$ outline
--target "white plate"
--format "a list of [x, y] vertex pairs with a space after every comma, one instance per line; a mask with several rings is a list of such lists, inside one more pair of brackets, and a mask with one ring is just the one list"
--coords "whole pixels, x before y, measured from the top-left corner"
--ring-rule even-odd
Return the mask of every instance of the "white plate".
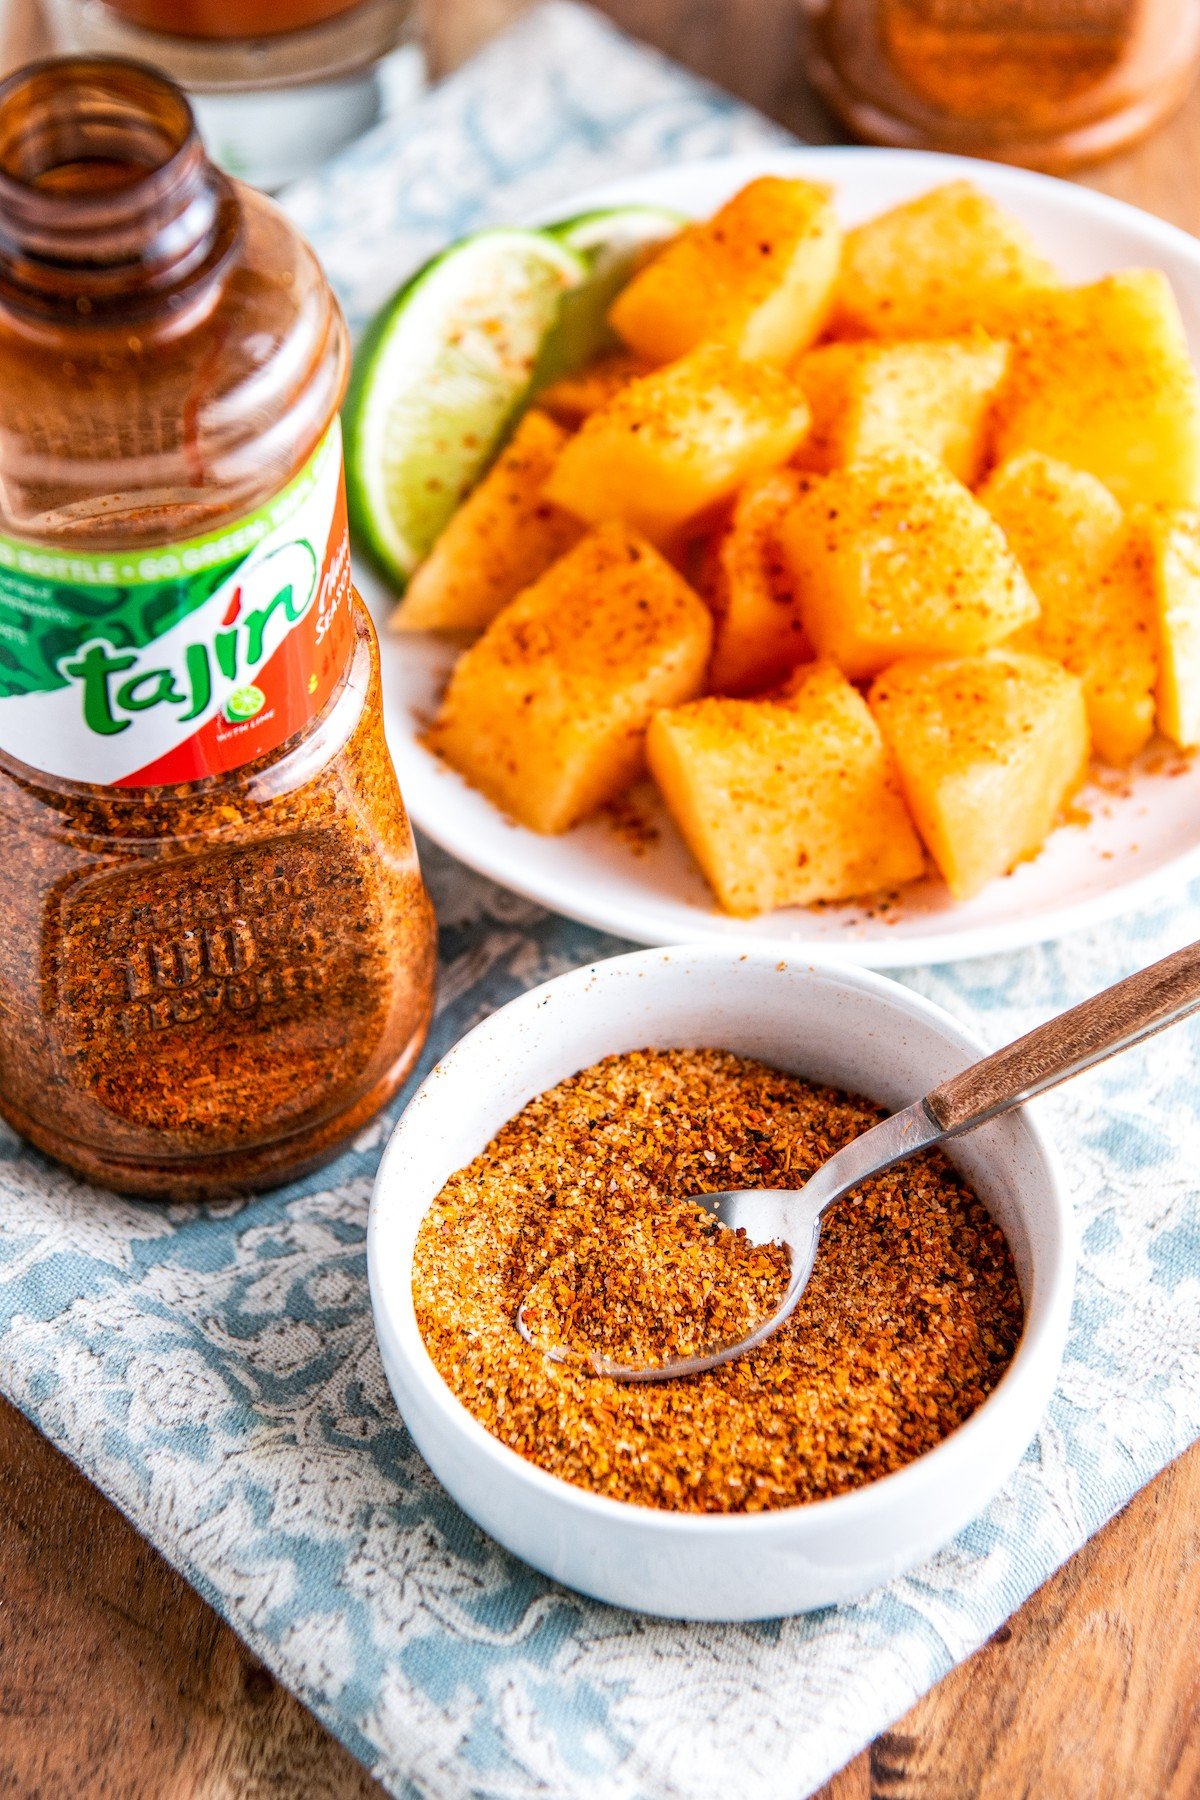
[[[393, 636], [382, 632], [387, 733], [411, 817], [441, 847], [513, 891], [602, 929], [641, 943], [744, 942], [769, 947], [782, 957], [808, 951], [827, 959], [881, 968], [986, 954], [1062, 935], [1149, 900], [1200, 869], [1200, 765], [1157, 743], [1126, 778], [1108, 777], [1079, 798], [1085, 822], [1058, 829], [1039, 856], [966, 903], [954, 903], [937, 880], [913, 884], [887, 907], [864, 904], [783, 910], [744, 922], [717, 913], [706, 886], [649, 786], [636, 804], [659, 834], [649, 847], [607, 821], [588, 823], [559, 838], [544, 838], [512, 824], [419, 744], [419, 729], [435, 710], [457, 648], [430, 636]], [[565, 199], [552, 216], [564, 217], [595, 206], [648, 201], [702, 216], [753, 176], [771, 171], [833, 182], [843, 222], [853, 223], [940, 182], [965, 175], [1020, 217], [1067, 278], [1086, 281], [1123, 266], [1150, 264], [1164, 269], [1176, 290], [1194, 357], [1200, 362], [1200, 242], [1128, 205], [1065, 182], [1002, 166], [922, 153], [837, 147], [775, 151], [658, 171]], [[360, 586], [382, 627], [393, 601], [361, 557], [356, 567]]]

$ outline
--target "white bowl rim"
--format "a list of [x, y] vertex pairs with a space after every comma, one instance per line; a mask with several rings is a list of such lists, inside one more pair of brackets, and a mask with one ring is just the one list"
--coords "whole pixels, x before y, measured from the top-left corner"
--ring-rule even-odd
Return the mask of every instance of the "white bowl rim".
[[[1026, 1387], [1038, 1385], [1046, 1352], [1060, 1360], [1074, 1294], [1078, 1230], [1057, 1151], [1028, 1104], [1020, 1110], [1019, 1119], [1044, 1167], [1061, 1240], [1057, 1267], [1038, 1319], [1027, 1318], [1015, 1355], [1000, 1381], [974, 1413], [934, 1446], [894, 1472], [837, 1496], [751, 1513], [705, 1513], [652, 1507], [597, 1494], [547, 1472], [493, 1436], [457, 1398], [431, 1359], [416, 1321], [410, 1266], [402, 1276], [380, 1266], [384, 1209], [404, 1202], [388, 1199], [393, 1168], [402, 1162], [407, 1134], [421, 1129], [422, 1100], [433, 1083], [443, 1082], [463, 1047], [488, 1036], [501, 1036], [525, 1014], [536, 1010], [549, 988], [561, 994], [586, 988], [613, 967], [650, 969], [683, 957], [709, 967], [745, 963], [780, 965], [778, 951], [770, 946], [685, 944], [647, 948], [598, 960], [561, 974], [514, 997], [462, 1036], [428, 1073], [396, 1123], [377, 1171], [369, 1209], [367, 1246], [369, 1286], [377, 1333], [385, 1329], [406, 1358], [410, 1374], [448, 1424], [485, 1462], [496, 1460], [510, 1475], [527, 1483], [532, 1495], [588, 1519], [621, 1520], [666, 1539], [696, 1531], [765, 1540], [820, 1528], [835, 1518], [844, 1524], [861, 1523], [952, 1471], [950, 1464], [971, 1460], [976, 1444], [984, 1454], [1001, 1406], [1011, 1413], [1021, 1406]], [[935, 1026], [969, 1055], [985, 1055], [989, 1047], [942, 1006], [880, 972], [805, 955], [786, 960], [789, 968], [857, 988], [893, 1008], [900, 999], [911, 1015]]]

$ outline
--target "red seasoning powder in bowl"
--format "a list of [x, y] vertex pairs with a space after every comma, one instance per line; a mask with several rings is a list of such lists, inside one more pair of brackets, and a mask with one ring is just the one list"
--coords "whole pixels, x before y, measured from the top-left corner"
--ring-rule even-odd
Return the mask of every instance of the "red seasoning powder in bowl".
[[[626, 1384], [593, 1373], [585, 1357], [649, 1364], [739, 1337], [774, 1308], [787, 1282], [787, 1253], [729, 1233], [687, 1200], [702, 1191], [800, 1186], [824, 1160], [883, 1116], [875, 1106], [722, 1050], [636, 1051], [608, 1058], [533, 1099], [437, 1197], [419, 1229], [412, 1275], [417, 1321], [432, 1359], [458, 1400], [498, 1439], [544, 1470], [598, 1494], [654, 1507], [712, 1513], [761, 1511], [844, 1493], [902, 1467], [938, 1443], [978, 1408], [1012, 1361], [1024, 1323], [1020, 1290], [1008, 1244], [984, 1206], [940, 1156], [926, 1154], [873, 1178], [828, 1214], [810, 1283], [793, 1318], [757, 1351], [704, 1375], [656, 1384]], [[534, 1346], [516, 1331], [516, 1314], [525, 1297]], [[579, 1359], [553, 1360], [542, 1345], [581, 1351]]]

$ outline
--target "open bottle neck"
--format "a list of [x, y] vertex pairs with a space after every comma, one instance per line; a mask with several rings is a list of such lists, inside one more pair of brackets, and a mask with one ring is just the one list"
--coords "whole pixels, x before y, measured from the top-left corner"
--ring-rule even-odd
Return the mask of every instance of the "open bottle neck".
[[237, 244], [240, 210], [235, 189], [205, 155], [187, 99], [172, 83], [151, 69], [124, 60], [62, 57], [26, 67], [0, 85], [0, 305], [49, 323], [113, 323], [178, 310], [216, 277]]

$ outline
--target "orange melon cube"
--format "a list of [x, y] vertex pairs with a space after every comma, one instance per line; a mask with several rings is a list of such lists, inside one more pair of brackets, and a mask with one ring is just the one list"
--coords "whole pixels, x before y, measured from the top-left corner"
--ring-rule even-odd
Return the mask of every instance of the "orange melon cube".
[[704, 592], [714, 610], [715, 634], [708, 686], [717, 693], [743, 694], [769, 687], [811, 654], [780, 545], [780, 525], [799, 495], [799, 477], [791, 470], [775, 470], [751, 482], [739, 494], [729, 522], [711, 543]]
[[648, 542], [615, 523], [588, 535], [502, 611], [479, 639], [459, 658], [429, 737], [430, 746], [500, 808], [535, 832], [558, 834], [619, 794], [643, 771], [645, 727], [657, 709], [684, 701], [700, 691], [711, 645], [711, 619], [707, 606]]
[[574, 431], [594, 412], [598, 411], [634, 379], [649, 372], [650, 364], [628, 352], [616, 351], [603, 356], [572, 373], [560, 376], [537, 393], [537, 406], [567, 430]]
[[609, 322], [629, 348], [650, 362], [671, 362], [706, 341], [720, 340], [748, 359], [783, 362], [815, 339], [825, 319], [839, 264], [841, 236], [828, 187], [802, 180], [763, 177], [750, 182], [707, 221], [687, 228], [631, 279], [609, 310]]
[[771, 366], [746, 361], [722, 345], [708, 343], [680, 360], [630, 383], [587, 419], [559, 456], [544, 491], [546, 499], [590, 524], [617, 518], [661, 546], [673, 544], [689, 521], [729, 497], [751, 477], [788, 459], [808, 428], [809, 411], [801, 391]]
[[902, 800], [891, 760], [864, 700], [831, 664], [814, 664], [797, 671], [784, 697], [768, 699], [706, 698], [655, 715], [646, 740], [651, 771], [680, 830], [724, 911], [744, 917], [777, 907], [853, 897], [896, 886], [922, 873], [923, 854]]
[[1056, 662], [1034, 655], [995, 649], [981, 656], [952, 659], [912, 659], [895, 664], [878, 678], [870, 691], [870, 707], [893, 754], [907, 803], [921, 836], [955, 899], [965, 900], [1040, 848], [1085, 771], [1090, 743], [1081, 684]]
[[888, 343], [856, 342], [830, 344], [811, 350], [793, 368], [812, 410], [813, 424], [795, 459], [801, 468], [826, 471], [888, 450], [921, 449], [940, 461], [964, 484], [971, 487], [980, 475], [989, 446], [992, 406], [1008, 364], [1008, 345], [979, 334], [970, 337]]
[[1095, 753], [1105, 761], [1123, 766], [1142, 748], [1153, 731], [1157, 659], [1155, 607], [1151, 582], [1138, 543], [1131, 537], [1123, 509], [1095, 476], [1030, 451], [999, 467], [977, 496], [1001, 527], [1038, 597], [1042, 615], [1013, 639], [1013, 646], [1056, 658], [1082, 680]]
[[920, 451], [884, 453], [821, 477], [805, 477], [805, 490], [780, 527], [784, 556], [793, 578], [803, 623], [818, 655], [831, 657], [852, 680], [869, 677], [900, 657], [923, 653], [969, 654], [1001, 641], [1038, 615], [1037, 600], [996, 522], [942, 465]]
[[1200, 511], [1171, 508], [1146, 509], [1138, 514], [1135, 522], [1144, 547], [1144, 559], [1154, 606], [1159, 662], [1156, 696], [1158, 728], [1183, 749], [1200, 745]]
[[1134, 268], [1085, 286], [1026, 298], [1009, 326], [1013, 349], [1010, 373], [997, 405], [996, 456], [999, 462], [1032, 449], [1096, 476], [1127, 507], [1140, 502], [1187, 506], [1200, 503], [1200, 393], [1177, 304], [1166, 276], [1159, 270]]
[[404, 598], [390, 618], [391, 630], [482, 630], [510, 599], [540, 575], [583, 534], [578, 521], [543, 498], [542, 488], [567, 438], [566, 432], [540, 411], [527, 412], [512, 439], [474, 491], [462, 503], [410, 579]]
[[864, 223], [847, 234], [834, 304], [833, 329], [837, 335], [923, 338], [953, 335], [1002, 322], [1012, 304], [1031, 291], [1059, 286], [1058, 276], [1019, 222], [969, 182], [960, 180], [939, 186]]

